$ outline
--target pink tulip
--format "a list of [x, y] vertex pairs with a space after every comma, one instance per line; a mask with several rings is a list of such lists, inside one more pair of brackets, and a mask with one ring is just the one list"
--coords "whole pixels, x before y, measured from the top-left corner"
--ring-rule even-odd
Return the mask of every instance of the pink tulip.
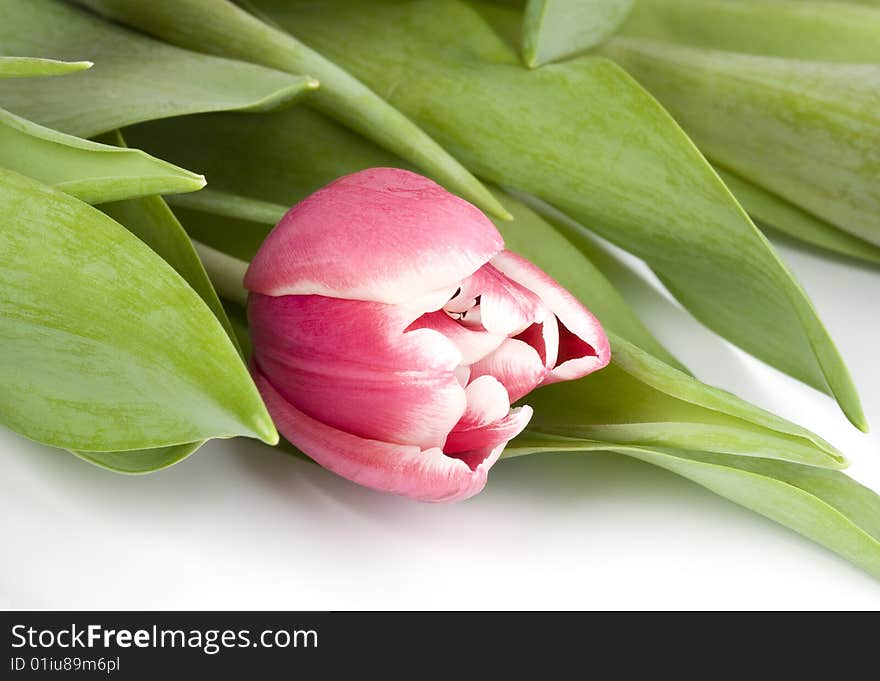
[[423, 177], [400, 169], [374, 168], [340, 178], [293, 207], [267, 238], [247, 272], [254, 377], [269, 410], [283, 435], [324, 467], [362, 485], [426, 501], [453, 501], [471, 497], [485, 486], [487, 474], [508, 442], [525, 428], [533, 413], [529, 406], [510, 406], [538, 386], [581, 377], [605, 366], [610, 358], [608, 341], [598, 321], [576, 299], [540, 269], [506, 249], [497, 229], [477, 208]]

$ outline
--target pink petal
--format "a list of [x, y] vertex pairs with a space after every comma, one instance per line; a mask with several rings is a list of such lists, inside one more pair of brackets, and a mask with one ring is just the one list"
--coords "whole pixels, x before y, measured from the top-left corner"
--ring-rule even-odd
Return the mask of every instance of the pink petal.
[[455, 458], [463, 462], [472, 470], [478, 470], [479, 467], [484, 466], [490, 468], [498, 459], [506, 446], [506, 442], [494, 448], [486, 448], [455, 454]]
[[550, 383], [582, 377], [607, 365], [611, 356], [609, 342], [599, 322], [575, 297], [539, 268], [520, 256], [506, 250], [492, 258], [491, 264], [506, 275], [537, 294], [545, 305], [555, 314], [559, 322], [559, 354], [555, 366], [543, 382]]
[[366, 438], [426, 448], [440, 447], [465, 410], [467, 397], [455, 373], [462, 356], [452, 343], [430, 328], [404, 332], [408, 319], [397, 306], [312, 296], [270, 297], [252, 293], [249, 308], [255, 363], [270, 378], [278, 391], [300, 411], [335, 428]]
[[[493, 334], [503, 336], [512, 336], [518, 334], [540, 318], [546, 311], [537, 295], [525, 287], [505, 276], [490, 264], [486, 264], [462, 282], [459, 295], [444, 307], [449, 311], [464, 311], [468, 308], [460, 309], [462, 305], [456, 303], [470, 301], [479, 297], [480, 323], [485, 330]], [[466, 316], [463, 321], [467, 323], [471, 321]]]
[[402, 169], [373, 168], [342, 177], [294, 206], [265, 240], [247, 272], [244, 285], [251, 291], [271, 295], [308, 294], [398, 304], [428, 292], [456, 286], [503, 248], [503, 239], [494, 226], [477, 208], [424, 177]]
[[515, 402], [542, 383], [547, 377], [549, 373], [537, 351], [527, 343], [516, 339], [506, 339], [496, 351], [471, 366], [472, 379], [486, 375], [494, 376], [506, 389], [511, 402]]
[[492, 376], [485, 375], [477, 378], [468, 385], [465, 390], [467, 405], [465, 412], [456, 426], [456, 429], [474, 429], [490, 424], [507, 416], [510, 410], [510, 401], [507, 391], [499, 381]]
[[467, 461], [447, 456], [438, 448], [422, 450], [417, 447], [395, 444], [362, 438], [331, 427], [302, 413], [287, 401], [258, 369], [253, 368], [252, 372], [257, 386], [280, 432], [292, 443], [324, 467], [354, 482], [375, 489], [429, 502], [449, 502], [463, 500], [480, 492], [486, 484], [488, 471], [500, 455], [503, 446], [484, 452], [473, 452]]
[[552, 313], [548, 313], [543, 322], [533, 324], [517, 336], [516, 339], [525, 342], [535, 349], [545, 366], [549, 370], [553, 369], [557, 362], [559, 350], [560, 334], [558, 321]]
[[522, 432], [532, 417], [533, 411], [530, 406], [522, 406], [509, 411], [508, 415], [487, 425], [471, 429], [459, 430], [452, 430], [443, 448], [444, 452], [449, 455], [459, 456], [458, 453], [489, 449], [505, 444]]
[[275, 297], [251, 293], [248, 304], [248, 317], [253, 344], [258, 352], [270, 348], [277, 352], [284, 351], [291, 361], [298, 359], [310, 364], [320, 362], [348, 362], [365, 368], [452, 371], [462, 362], [462, 355], [452, 342], [446, 340], [438, 333], [429, 329], [406, 331], [419, 314], [400, 306], [316, 296], [289, 296]]
[[462, 355], [462, 363], [467, 365], [476, 362], [492, 352], [505, 340], [504, 336], [494, 335], [479, 329], [472, 329], [464, 326], [451, 318], [446, 312], [441, 310], [423, 315], [409, 326], [409, 331], [422, 328], [433, 329], [447, 338], [458, 348]]

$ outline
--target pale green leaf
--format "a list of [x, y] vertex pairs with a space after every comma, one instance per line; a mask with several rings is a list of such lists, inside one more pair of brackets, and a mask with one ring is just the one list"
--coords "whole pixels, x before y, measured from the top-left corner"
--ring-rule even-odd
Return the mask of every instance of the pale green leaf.
[[109, 451], [169, 447], [214, 437], [251, 436], [273, 443], [278, 436], [243, 362], [215, 316], [186, 282], [145, 244], [106, 215], [72, 197], [13, 172], [0, 169], [0, 202], [3, 217], [0, 234], [0, 423], [44, 444], [86, 451]]
[[625, 67], [662, 101], [709, 158], [753, 183], [864, 240], [880, 245], [880, 166], [880, 65], [823, 63], [739, 54], [632, 39], [613, 39], [602, 50]]
[[289, 74], [238, 61], [209, 56], [174, 47], [105, 21], [81, 9], [53, 0], [4, 0], [0, 5], [0, 52], [45, 55], [62, 59], [90, 59], [96, 63], [92, 69], [64, 77], [31, 80], [7, 79], [0, 82], [0, 104], [18, 115], [60, 131], [86, 138], [140, 121], [208, 111], [229, 110], [268, 110], [285, 106], [318, 85], [313, 79]]
[[799, 207], [763, 189], [731, 172], [718, 168], [718, 173], [750, 215], [763, 226], [772, 228], [794, 239], [825, 249], [851, 257], [875, 263], [880, 263], [880, 247], [850, 234], [808, 213]]
[[78, 138], [36, 124], [0, 109], [0, 166], [38, 180], [89, 203], [118, 200], [155, 194], [189, 192], [200, 189], [206, 183], [202, 177], [135, 149], [124, 149]]
[[880, 14], [877, 10], [855, 4], [850, 0], [833, 5], [823, 1], [785, 0], [639, 0], [619, 32], [623, 35], [679, 43], [698, 47], [808, 60], [854, 63], [880, 63]]
[[260, 20], [227, 0], [152, 0], [148, 2], [130, 2], [126, 0], [79, 0], [81, 4], [183, 47], [241, 59], [297, 74], [308, 74], [318, 79], [322, 85], [310, 102], [326, 113], [377, 142], [431, 174], [452, 191], [460, 194], [492, 214], [508, 217], [489, 191], [445, 150], [410, 120], [343, 69], [307, 47], [293, 36], [302, 37], [297, 30], [290, 34]]
[[523, 54], [526, 64], [532, 68], [588, 49], [606, 39], [623, 22], [633, 5], [633, 0], [529, 0], [526, 6], [523, 21]]
[[773, 520], [826, 547], [880, 579], [880, 496], [841, 473], [812, 467], [776, 461], [673, 449], [621, 446], [614, 446], [607, 443], [536, 435], [527, 432], [505, 449], [504, 457], [541, 452], [566, 451], [613, 451], [663, 468], [695, 482], [717, 494]]
[[409, 3], [329, 1], [320, 4], [258, 0], [284, 26], [297, 27], [309, 41], [355, 73], [418, 122], [482, 177], [541, 197], [616, 244], [646, 260], [673, 294], [702, 322], [747, 351], [808, 384], [834, 395], [855, 425], [866, 428], [858, 397], [846, 368], [805, 293], [702, 156], [667, 113], [621, 69], [603, 58], [583, 57], [530, 72], [520, 67], [516, 55], [470, 6], [451, 0]]
[[73, 451], [74, 454], [88, 462], [115, 472], [134, 475], [150, 473], [167, 468], [194, 454], [204, 442], [197, 442], [158, 448], [126, 451], [102, 452], [95, 452]]
[[42, 58], [7, 56], [0, 56], [0, 78], [8, 78], [63, 75], [80, 71], [91, 68], [94, 64], [89, 61], [77, 61], [73, 62]]

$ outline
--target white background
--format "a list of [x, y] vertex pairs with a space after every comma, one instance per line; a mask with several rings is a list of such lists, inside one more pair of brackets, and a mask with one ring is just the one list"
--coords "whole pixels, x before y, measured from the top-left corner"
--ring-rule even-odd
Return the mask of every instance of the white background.
[[[424, 505], [371, 492], [270, 448], [243, 440], [212, 443], [176, 467], [150, 476], [124, 477], [100, 470], [64, 452], [39, 446], [0, 429], [0, 607], [121, 608], [387, 609], [400, 608], [880, 608], [880, 583], [826, 550], [673, 474], [619, 456], [590, 454], [533, 456], [499, 463], [485, 492], [470, 501], [450, 506]], [[880, 439], [855, 432], [831, 400], [759, 364], [695, 324], [662, 294], [634, 283], [628, 292], [655, 332], [704, 380], [716, 383], [810, 428], [840, 447], [854, 461], [850, 474], [880, 491]], [[811, 295], [854, 374], [872, 424], [880, 430], [880, 366], [878, 362], [880, 271], [782, 246], [781, 251]]]

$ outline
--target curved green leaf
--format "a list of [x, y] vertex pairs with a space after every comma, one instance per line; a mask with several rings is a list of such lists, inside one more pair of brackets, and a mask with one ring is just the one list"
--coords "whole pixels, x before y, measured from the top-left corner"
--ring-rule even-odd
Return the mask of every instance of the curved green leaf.
[[626, 18], [633, 5], [633, 0], [529, 0], [526, 6], [523, 22], [523, 53], [526, 64], [531, 68], [589, 49], [611, 35]]
[[192, 192], [206, 185], [203, 177], [156, 158], [136, 149], [123, 149], [78, 138], [36, 124], [0, 109], [0, 166], [38, 180], [89, 203], [118, 200], [162, 193]]
[[851, 257], [875, 263], [880, 263], [880, 247], [850, 234], [808, 213], [797, 206], [782, 199], [731, 172], [718, 168], [719, 175], [751, 216], [763, 226], [769, 227], [797, 240]]
[[621, 35], [685, 44], [698, 47], [808, 60], [850, 63], [880, 63], [880, 11], [854, 4], [851, 0], [835, 5], [824, 2], [807, 2], [799, 0], [640, 0], [620, 30]]
[[521, 68], [513, 52], [469, 6], [453, 0], [408, 3], [329, 1], [319, 4], [259, 0], [282, 25], [296, 26], [315, 45], [344, 65], [409, 114], [483, 178], [539, 196], [613, 242], [645, 260], [677, 298], [703, 323], [754, 355], [812, 386], [834, 395], [851, 421], [862, 429], [867, 425], [848, 371], [806, 295], [764, 237], [669, 114], [616, 65], [602, 58], [586, 57], [532, 71]]
[[446, 151], [411, 121], [350, 74], [294, 38], [300, 33], [294, 30], [292, 35], [260, 20], [227, 0], [152, 0], [148, 2], [130, 2], [126, 0], [79, 0], [81, 4], [176, 44], [192, 49], [238, 58], [297, 74], [308, 74], [319, 79], [321, 87], [311, 99], [312, 103], [326, 113], [377, 142], [438, 178], [441, 183], [494, 215], [508, 217], [489, 191]]
[[127, 451], [105, 452], [95, 452], [73, 451], [71, 452], [88, 462], [115, 472], [135, 475], [155, 472], [170, 467], [188, 457], [200, 448], [204, 441], [159, 448]]
[[534, 435], [527, 432], [508, 446], [504, 453], [505, 457], [541, 452], [566, 451], [613, 451], [663, 468], [688, 479], [734, 502], [773, 520], [826, 547], [880, 579], [880, 496], [842, 473], [778, 461], [681, 450], [610, 445], [606, 443]]
[[0, 345], [0, 423], [44, 444], [86, 451], [109, 451], [166, 447], [214, 437], [245, 435], [275, 443], [278, 436], [242, 361], [214, 315], [183, 279], [146, 245], [107, 216], [72, 197], [10, 171], [0, 170]]
[[880, 158], [876, 153], [880, 143], [880, 65], [833, 64], [737, 54], [631, 39], [614, 39], [602, 50], [629, 70], [667, 106], [711, 160], [861, 239], [880, 245]]
[[630, 343], [612, 335], [612, 365], [584, 380], [557, 384], [531, 394], [524, 400], [536, 410], [529, 428], [541, 432], [623, 444], [685, 448], [746, 456], [756, 456], [831, 468], [846, 466], [845, 457], [832, 446], [811, 432], [746, 402], [727, 392], [707, 385], [651, 356]]
[[62, 61], [51, 59], [27, 57], [0, 56], [0, 78], [8, 78], [63, 75], [88, 69], [93, 66], [93, 62], [87, 61]]
[[0, 103], [8, 109], [28, 119], [57, 130], [87, 138], [140, 121], [218, 110], [255, 111], [269, 110], [285, 106], [318, 85], [312, 78], [294, 76], [252, 64], [200, 54], [171, 46], [102, 20], [83, 10], [52, 0], [4, 0], [0, 5], [0, 52], [11, 53], [44, 54], [63, 59], [90, 58], [96, 65], [87, 71], [62, 78], [0, 81]]

